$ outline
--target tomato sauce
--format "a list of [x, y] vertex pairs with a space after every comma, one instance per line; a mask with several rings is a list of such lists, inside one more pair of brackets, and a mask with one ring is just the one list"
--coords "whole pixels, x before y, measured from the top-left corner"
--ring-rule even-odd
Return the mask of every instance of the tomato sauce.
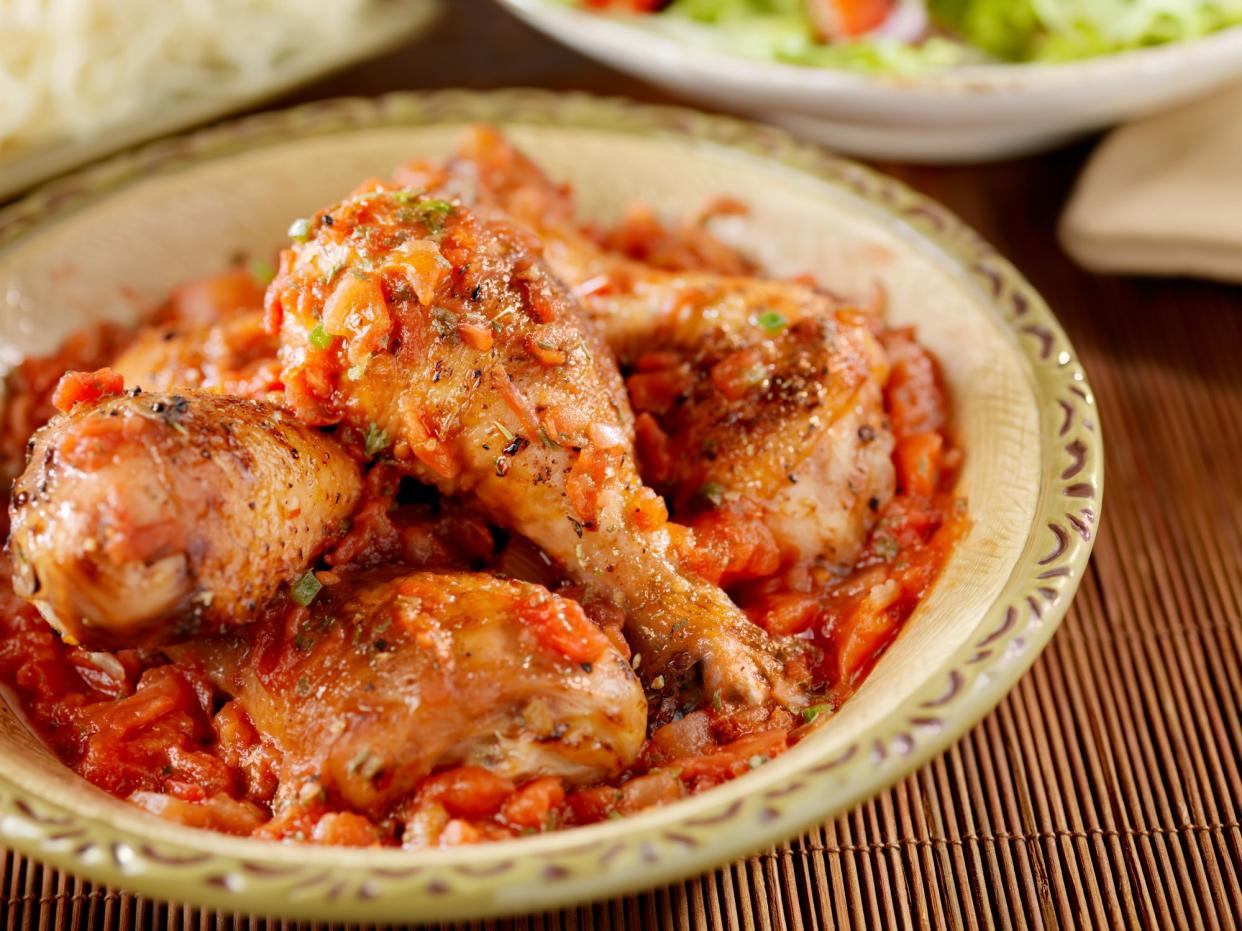
[[[255, 729], [244, 708], [169, 651], [91, 652], [65, 642], [11, 589], [7, 556], [0, 560], [0, 679], [15, 692], [30, 722], [66, 764], [102, 789], [172, 820], [234, 834], [351, 846], [456, 844], [510, 837], [619, 817], [696, 793], [760, 767], [796, 743], [853, 693], [930, 588], [968, 524], [963, 504], [952, 492], [960, 456], [946, 431], [949, 404], [935, 361], [907, 329], [881, 333], [891, 366], [884, 407], [895, 439], [896, 496], [884, 505], [855, 566], [846, 573], [814, 573], [792, 586], [780, 551], [758, 514], [743, 502], [697, 502], [692, 512], [671, 514], [670, 532], [682, 542], [683, 568], [725, 587], [751, 619], [773, 635], [797, 637], [807, 648], [794, 673], [813, 680], [822, 699], [804, 711], [708, 707], [689, 712], [653, 708], [650, 736], [637, 764], [609, 784], [574, 789], [555, 777], [517, 784], [474, 766], [435, 772], [382, 818], [342, 809], [305, 786], [297, 806], [276, 805], [280, 755], [273, 742]], [[347, 532], [326, 557], [325, 579], [339, 566], [362, 567], [397, 562], [432, 568], [490, 569], [536, 580], [574, 601], [532, 599], [520, 616], [543, 644], [577, 663], [589, 663], [612, 643], [629, 657], [615, 606], [593, 602], [586, 587], [569, 585], [527, 541], [508, 538], [465, 509], [424, 490], [412, 495], [392, 465], [379, 464], [369, 471], [363, 500]], [[27, 361], [9, 381], [15, 394], [6, 411], [0, 446], [12, 461], [31, 432], [54, 412], [120, 388], [110, 370], [55, 383], [65, 369], [105, 366], [126, 343], [126, 332], [107, 324], [75, 336], [52, 358]], [[627, 380], [637, 419], [637, 450], [646, 480], [658, 488], [669, 469], [667, 438], [659, 421], [688, 376], [676, 355], [657, 351], [640, 359]], [[668, 267], [746, 271], [746, 263], [695, 228], [669, 231], [640, 210], [600, 240]], [[258, 306], [261, 287], [238, 272], [182, 288], [160, 315], [203, 324]], [[607, 447], [582, 457], [567, 485], [580, 513], [590, 513], [599, 476], [612, 466]], [[744, 389], [755, 363], [743, 352], [721, 364], [711, 377], [725, 394]], [[289, 601], [270, 607], [257, 622], [278, 631], [299, 631], [310, 615]], [[670, 502], [650, 494], [635, 496], [635, 520], [657, 525], [670, 518]], [[268, 650], [260, 674], [275, 674], [287, 658]], [[490, 334], [467, 329], [462, 339], [484, 341]], [[556, 349], [547, 349], [547, 365], [557, 365]]]

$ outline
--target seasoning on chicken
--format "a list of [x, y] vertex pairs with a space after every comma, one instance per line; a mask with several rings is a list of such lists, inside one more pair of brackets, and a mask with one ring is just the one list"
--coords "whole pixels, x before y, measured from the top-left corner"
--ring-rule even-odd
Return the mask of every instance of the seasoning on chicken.
[[262, 623], [227, 636], [172, 648], [179, 661], [194, 660], [221, 689], [233, 695], [258, 730], [271, 738], [284, 756], [275, 810], [329, 799], [376, 818], [407, 795], [431, 772], [449, 766], [475, 766], [515, 782], [554, 776], [576, 786], [614, 777], [635, 761], [645, 739], [647, 716], [643, 690], [629, 663], [575, 603], [538, 586], [470, 573], [438, 573], [388, 569], [362, 574], [326, 587], [307, 609], [291, 604]]
[[640, 449], [654, 445], [661, 481], [675, 493], [678, 517], [709, 506], [759, 514], [777, 550], [794, 563], [824, 562], [835, 568], [850, 567], [894, 488], [893, 441], [883, 409], [882, 389], [889, 372], [887, 358], [865, 314], [840, 307], [829, 295], [805, 284], [695, 271], [663, 271], [601, 248], [575, 224], [569, 190], [552, 184], [543, 172], [491, 128], [474, 129], [447, 173], [430, 179], [448, 188], [469, 189], [483, 202], [505, 210], [539, 233], [550, 268], [580, 295], [584, 309], [622, 362], [637, 369], [628, 383], [639, 416]]
[[492, 520], [530, 538], [581, 582], [621, 606], [643, 671], [653, 686], [695, 704], [715, 700], [763, 705], [774, 690], [779, 702], [798, 704], [798, 689], [785, 683], [783, 648], [752, 625], [719, 588], [679, 570], [674, 537], [662, 500], [641, 482], [634, 460], [630, 415], [613, 358], [580, 315], [579, 305], [539, 260], [537, 244], [512, 223], [409, 189], [373, 182], [294, 229], [301, 244], [282, 255], [281, 271], [268, 294], [270, 326], [280, 334], [286, 398], [304, 422], [341, 425], [338, 435], [368, 456], [383, 454], [449, 495], [468, 495]]
[[359, 468], [332, 439], [293, 421], [272, 405], [191, 391], [181, 394], [115, 393], [121, 382], [70, 373], [62, 384], [62, 403], [73, 408], [55, 418], [31, 439], [26, 470], [16, 481], [10, 505], [14, 587], [68, 638], [90, 645], [131, 646], [181, 639], [250, 621], [281, 586], [303, 574], [312, 560], [338, 537], [360, 494]]
[[207, 324], [156, 324], [142, 328], [111, 365], [129, 385], [156, 392], [198, 389], [231, 396], [261, 400], [280, 387], [276, 342], [266, 330], [261, 311], [254, 311]]

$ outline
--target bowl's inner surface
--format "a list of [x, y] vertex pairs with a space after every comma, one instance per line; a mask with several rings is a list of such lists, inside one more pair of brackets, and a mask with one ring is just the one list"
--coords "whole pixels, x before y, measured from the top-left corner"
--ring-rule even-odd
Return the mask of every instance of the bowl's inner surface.
[[[899, 712], [904, 701], [967, 641], [999, 594], [1027, 542], [1039, 492], [1040, 448], [1038, 414], [1028, 365], [984, 298], [943, 255], [844, 191], [780, 166], [683, 140], [595, 130], [513, 126], [511, 133], [553, 176], [573, 182], [582, 214], [596, 220], [614, 219], [634, 200], [644, 200], [669, 217], [687, 214], [721, 193], [749, 203], [752, 215], [725, 223], [724, 233], [778, 275], [810, 272], [833, 291], [867, 300], [882, 287], [894, 325], [917, 325], [921, 341], [938, 354], [953, 394], [956, 438], [967, 454], [959, 492], [968, 499], [972, 525], [937, 585], [856, 696], [817, 735], [752, 778], [777, 778], [866, 736], [869, 726]], [[450, 152], [461, 126], [367, 130], [283, 143], [148, 177], [27, 237], [0, 254], [0, 358], [6, 366], [23, 353], [49, 351], [73, 328], [100, 318], [128, 319], [153, 306], [181, 281], [225, 268], [240, 255], [269, 257], [283, 244], [289, 222], [335, 200], [367, 176], [386, 176], [400, 161]], [[91, 788], [39, 748], [10, 712], [0, 713], [0, 769], [15, 782], [82, 812], [117, 823], [142, 818], [146, 835], [206, 847], [240, 842], [155, 821]], [[265, 857], [288, 858], [301, 855], [294, 845], [267, 845]], [[707, 793], [745, 793], [748, 777]], [[342, 849], [331, 854], [341, 862], [369, 853]]]

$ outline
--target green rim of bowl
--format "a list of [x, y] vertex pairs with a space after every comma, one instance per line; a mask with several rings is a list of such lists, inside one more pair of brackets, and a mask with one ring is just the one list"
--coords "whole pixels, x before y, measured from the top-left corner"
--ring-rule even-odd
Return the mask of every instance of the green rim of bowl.
[[474, 847], [427, 851], [363, 850], [275, 844], [179, 827], [136, 811], [121, 817], [104, 805], [93, 811], [32, 781], [11, 760], [0, 760], [0, 839], [11, 848], [74, 873], [151, 897], [241, 912], [335, 920], [440, 920], [545, 910], [656, 886], [699, 873], [788, 838], [882, 791], [948, 747], [996, 705], [1037, 656], [1061, 620], [1088, 561], [1103, 492], [1103, 450], [1093, 395], [1072, 347], [1045, 302], [1008, 262], [945, 209], [887, 177], [763, 126], [694, 112], [576, 94], [512, 90], [487, 93], [448, 91], [329, 101], [252, 117], [141, 148], [51, 184], [0, 212], [0, 249], [6, 249], [40, 229], [149, 176], [291, 140], [366, 129], [488, 122], [512, 125], [557, 126], [670, 138], [778, 165], [829, 186], [885, 222], [971, 287], [1015, 340], [1027, 363], [1040, 414], [1041, 467], [1039, 497], [1025, 547], [1000, 595], [962, 647], [944, 665], [928, 671], [907, 702], [860, 741], [841, 746], [813, 739], [742, 778], [673, 805], [603, 824]]

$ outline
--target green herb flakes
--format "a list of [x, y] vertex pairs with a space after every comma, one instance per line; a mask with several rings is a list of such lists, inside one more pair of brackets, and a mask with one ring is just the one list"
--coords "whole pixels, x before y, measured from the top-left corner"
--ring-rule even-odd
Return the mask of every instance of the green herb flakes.
[[326, 332], [323, 328], [321, 324], [317, 324], [310, 332], [308, 338], [312, 346], [318, 350], [323, 351], [329, 348], [332, 344], [333, 340], [333, 336]]
[[776, 334], [783, 330], [787, 325], [788, 321], [786, 317], [778, 312], [774, 311], [766, 311], [758, 315], [757, 320], [758, 324], [770, 334]]
[[381, 452], [389, 446], [389, 438], [386, 432], [372, 422], [368, 427], [367, 431], [364, 438], [364, 446], [366, 455], [370, 457], [374, 456]]
[[802, 711], [804, 722], [808, 724], [813, 722], [822, 714], [828, 713], [832, 710], [830, 705], [825, 703], [811, 706]]
[[453, 213], [454, 207], [450, 202], [440, 199], [427, 199], [417, 203], [416, 208], [425, 224], [430, 228], [438, 229], [443, 226], [443, 220]]
[[304, 607], [309, 606], [323, 587], [322, 583], [318, 580], [313, 571], [308, 571], [294, 583], [291, 589], [291, 596], [296, 603]]

